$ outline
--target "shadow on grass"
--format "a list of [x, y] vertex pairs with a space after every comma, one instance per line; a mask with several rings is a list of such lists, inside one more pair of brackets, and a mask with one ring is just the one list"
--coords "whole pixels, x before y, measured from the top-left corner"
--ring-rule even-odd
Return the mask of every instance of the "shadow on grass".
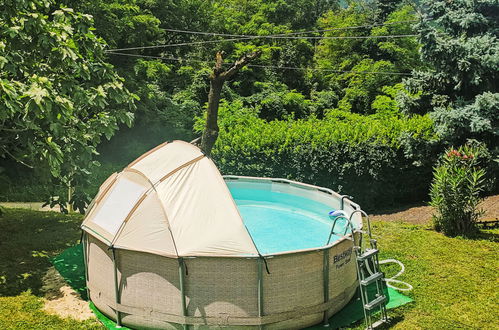
[[499, 242], [499, 228], [494, 228], [496, 229], [488, 229], [486, 230], [482, 229], [478, 231], [474, 234], [467, 237], [466, 238], [466, 239], [477, 240], [485, 240], [493, 242]]
[[[388, 311], [388, 322], [380, 324], [375, 330], [381, 330], [390, 329], [394, 327], [397, 323], [401, 322], [405, 319], [403, 315], [399, 314], [394, 315], [394, 311]], [[333, 323], [329, 328], [323, 327], [325, 329], [366, 329], [366, 324], [364, 318], [363, 318], [353, 323], [352, 323], [345, 328], [344, 326], [335, 326]], [[372, 314], [372, 322], [374, 323], [380, 319], [380, 312]]]
[[53, 267], [50, 259], [76, 243], [80, 236], [79, 226], [81, 222], [82, 216], [77, 214], [68, 215], [52, 212], [45, 212], [17, 209], [4, 209], [4, 214], [0, 218], [0, 296], [15, 296], [29, 289], [34, 295], [47, 297], [59, 295], [59, 288], [65, 284], [64, 280]]
[[85, 274], [85, 269], [82, 244], [78, 244], [65, 250], [54, 258], [51, 261], [59, 273], [64, 279], [68, 285], [72, 287], [75, 291], [79, 293], [83, 300], [87, 300], [87, 296]]
[[389, 320], [387, 324], [384, 324], [377, 329], [389, 329], [393, 327], [398, 323], [404, 320], [404, 316], [402, 315], [390, 315], [390, 312], [389, 315]]
[[475, 228], [474, 230], [466, 235], [448, 235], [449, 238], [455, 238], [476, 241], [482, 241], [499, 242], [499, 228], [487, 229]]

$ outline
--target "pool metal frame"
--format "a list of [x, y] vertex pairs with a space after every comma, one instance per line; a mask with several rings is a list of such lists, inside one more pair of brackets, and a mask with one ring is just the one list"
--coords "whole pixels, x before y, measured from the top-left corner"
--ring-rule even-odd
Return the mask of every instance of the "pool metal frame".
[[[116, 321], [118, 326], [124, 325], [134, 327], [183, 329], [225, 326], [233, 328], [284, 329], [300, 328], [323, 322], [326, 326], [329, 318], [347, 304], [354, 294], [358, 286], [355, 253], [353, 249], [356, 241], [361, 242], [362, 232], [362, 219], [360, 207], [347, 195], [341, 195], [329, 189], [280, 178], [264, 178], [233, 176], [224, 176], [225, 181], [267, 182], [289, 185], [293, 187], [319, 193], [330, 195], [349, 216], [348, 223], [352, 226], [351, 221], [356, 221], [356, 229], [333, 242], [321, 247], [251, 256], [213, 257], [193, 257], [171, 258], [150, 253], [129, 250], [114, 246], [108, 247], [108, 243], [86, 231], [83, 236], [85, 267], [85, 273], [89, 297], [102, 312]], [[252, 272], [244, 260], [256, 260], [255, 302], [251, 296], [241, 300], [238, 293], [227, 292], [225, 287], [217, 287], [217, 292], [213, 293], [210, 282], [223, 275], [223, 269], [230, 271], [234, 268], [243, 272], [234, 272], [232, 282], [247, 280], [244, 276]], [[314, 289], [317, 293], [316, 284], [309, 288], [310, 280], [308, 276], [303, 277], [303, 269], [300, 263], [301, 258], [308, 261], [308, 270], [317, 268], [321, 275], [310, 272], [310, 277], [321, 278], [321, 302], [305, 306], [286, 306], [287, 301], [276, 301], [270, 296], [265, 294], [267, 290], [282, 294], [284, 290], [281, 281], [289, 280], [289, 286], [296, 285], [296, 291], [291, 290], [284, 300], [305, 301]], [[161, 278], [146, 285], [152, 292], [142, 292], [140, 285], [135, 288], [143, 295], [153, 295], [156, 290], [163, 290], [168, 298], [163, 302], [174, 305], [177, 300], [174, 296], [177, 292], [180, 299], [180, 307], [170, 306], [162, 310], [153, 302], [150, 307], [139, 306], [148, 303], [147, 299], [135, 298], [131, 284], [131, 276], [139, 276], [149, 278], [154, 275]], [[176, 275], [166, 270], [159, 270], [155, 272], [146, 266], [153, 266], [143, 259], [153, 259], [152, 265], [163, 262], [169, 264], [176, 259], [178, 263]], [[214, 295], [221, 296], [220, 301], [212, 301], [216, 306], [211, 309], [210, 304], [195, 309], [193, 314], [189, 307], [193, 300], [208, 301], [210, 292]], [[198, 268], [206, 271], [206, 276], [201, 276], [201, 284], [189, 282], [188, 268]], [[339, 254], [343, 258], [349, 249], [351, 262], [345, 261], [342, 272], [338, 272], [338, 264], [331, 268]], [[201, 297], [196, 297], [196, 293], [189, 291], [189, 286], [200, 286]], [[112, 275], [114, 290], [110, 291], [106, 287]], [[229, 259], [234, 259], [234, 265], [230, 267], [224, 265]], [[284, 278], [271, 285], [280, 274]], [[264, 268], [270, 268], [270, 272], [264, 275]], [[343, 274], [345, 278], [338, 280], [338, 276]], [[272, 279], [272, 272], [279, 273]], [[352, 218], [355, 214], [359, 215], [356, 219]], [[142, 272], [133, 272], [142, 268]], [[318, 259], [322, 265], [317, 265]], [[252, 311], [254, 302], [256, 308]]]

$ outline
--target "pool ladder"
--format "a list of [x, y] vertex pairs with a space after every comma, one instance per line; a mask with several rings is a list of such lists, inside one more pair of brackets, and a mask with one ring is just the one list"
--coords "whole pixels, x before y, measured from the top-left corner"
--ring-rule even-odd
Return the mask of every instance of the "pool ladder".
[[[347, 219], [343, 214], [335, 218], [328, 241], [329, 242], [331, 237], [334, 232], [334, 228], [338, 219], [343, 217], [348, 222], [344, 233], [344, 237], [347, 233], [349, 227], [352, 234], [351, 239], [354, 243], [354, 251], [356, 255], [356, 262], [357, 276], [359, 284], [359, 294], [362, 301], [363, 311], [367, 330], [375, 329], [377, 327], [388, 322], [388, 318], [386, 310], [387, 298], [383, 291], [385, 285], [383, 282], [384, 278], [384, 274], [380, 271], [378, 255], [379, 251], [376, 240], [372, 238], [369, 216], [363, 210], [354, 210]], [[357, 246], [354, 237], [354, 228], [352, 224], [352, 218], [355, 213], [359, 213], [366, 217], [368, 226], [367, 233], [369, 236], [369, 247], [365, 249], [362, 248], [362, 235]], [[375, 283], [376, 287], [375, 299], [369, 300], [368, 290], [368, 286]], [[380, 318], [373, 322], [373, 315], [376, 311], [380, 311]], [[367, 232], [361, 231], [361, 235]]]

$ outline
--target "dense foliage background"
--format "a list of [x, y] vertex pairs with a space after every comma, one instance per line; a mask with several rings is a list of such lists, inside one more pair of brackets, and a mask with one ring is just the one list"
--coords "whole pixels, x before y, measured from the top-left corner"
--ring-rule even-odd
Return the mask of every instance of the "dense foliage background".
[[[76, 188], [73, 200], [83, 206], [104, 178], [150, 148], [166, 140], [179, 139], [189, 140], [199, 136], [208, 92], [208, 78], [217, 51], [224, 50], [227, 63], [258, 48], [263, 55], [225, 85], [220, 112], [220, 136], [212, 155], [224, 174], [285, 177], [328, 187], [352, 195], [365, 209], [427, 199], [432, 169], [441, 151], [451, 145], [460, 145], [470, 138], [485, 142], [492, 155], [487, 163], [489, 179], [496, 176], [499, 132], [499, 89], [498, 85], [499, 53], [499, 6], [495, 0], [417, 1], [387, 0], [361, 1], [302, 0], [211, 0], [65, 0], [23, 1], [0, 0], [0, 78], [2, 82], [0, 112], [0, 200], [43, 200], [55, 195], [64, 203], [68, 184]], [[130, 111], [136, 111], [132, 128], [126, 126], [132, 119]], [[212, 32], [219, 35], [188, 33], [184, 31]], [[488, 180], [488, 192], [498, 189]], [[238, 35], [257, 35], [261, 38], [245, 38]]]

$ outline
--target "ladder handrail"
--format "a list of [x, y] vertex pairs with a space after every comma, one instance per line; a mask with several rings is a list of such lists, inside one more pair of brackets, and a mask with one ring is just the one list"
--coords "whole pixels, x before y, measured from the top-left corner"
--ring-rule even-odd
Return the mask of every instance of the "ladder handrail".
[[[352, 221], [353, 215], [356, 213], [360, 213], [361, 215], [361, 225], [363, 222], [363, 217], [364, 215], [367, 220], [367, 233], [369, 236], [371, 246], [372, 248], [373, 241], [370, 222], [369, 216], [366, 212], [361, 209], [357, 209], [359, 210], [354, 210], [350, 215], [349, 219]], [[359, 243], [359, 247], [362, 249], [363, 235], [361, 235], [360, 238]]]
[[366, 212], [361, 209], [357, 209], [357, 210], [352, 211], [349, 218], [349, 221], [352, 221], [353, 215], [356, 213], [361, 213], [361, 222], [362, 220], [362, 214], [367, 220], [368, 228], [367, 232], [369, 236], [370, 239], [372, 239], [371, 227], [370, 222], [369, 216]]
[[343, 236], [346, 236], [349, 226], [350, 227], [352, 235], [352, 241], [354, 241], [354, 236], [353, 238], [354, 232], [354, 228], [349, 218], [348, 218], [344, 215], [338, 215], [340, 216], [336, 216], [333, 222], [333, 224], [329, 235], [328, 240], [326, 244], [327, 246], [330, 242], [331, 238], [334, 233], [334, 229], [337, 221], [339, 218], [342, 218], [346, 220], [347, 221], [347, 225], [343, 234]]
[[340, 218], [343, 218], [348, 221], [348, 219], [347, 217], [343, 215], [338, 215], [340, 216], [335, 217], [328, 239], [326, 244], [327, 246], [330, 242], [331, 237], [334, 233], [334, 229], [337, 221], [339, 217]]

